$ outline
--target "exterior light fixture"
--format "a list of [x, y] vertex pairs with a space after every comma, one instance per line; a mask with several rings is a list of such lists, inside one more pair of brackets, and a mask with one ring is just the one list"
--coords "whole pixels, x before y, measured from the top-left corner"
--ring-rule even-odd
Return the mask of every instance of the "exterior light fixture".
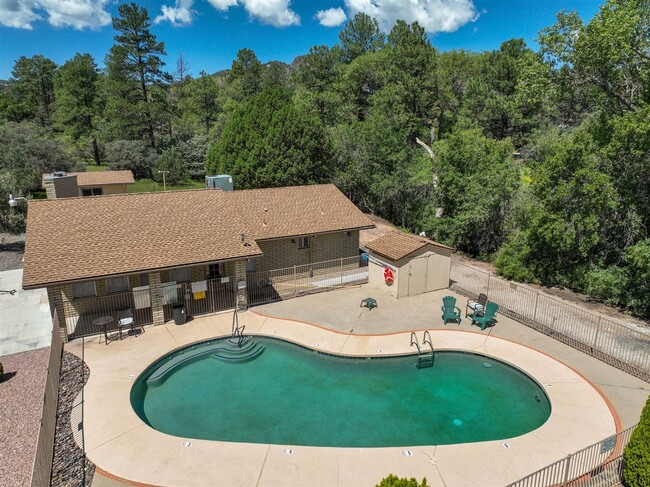
[[16, 207], [18, 204], [18, 200], [22, 200], [27, 201], [27, 198], [23, 197], [15, 197], [15, 199], [11, 193], [9, 196], [9, 200], [8, 202], [10, 207]]

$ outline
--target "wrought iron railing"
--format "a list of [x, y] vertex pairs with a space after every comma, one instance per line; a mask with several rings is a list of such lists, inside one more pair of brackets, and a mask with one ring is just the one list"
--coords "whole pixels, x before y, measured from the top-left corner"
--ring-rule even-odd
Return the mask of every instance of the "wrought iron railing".
[[475, 299], [481, 293], [487, 294], [489, 300], [497, 303], [500, 307], [499, 312], [607, 363], [645, 381], [650, 383], [650, 328], [619, 323], [532, 289], [527, 286], [500, 278], [492, 274], [467, 265], [452, 261], [450, 289]]
[[252, 272], [247, 274], [247, 285], [249, 304], [253, 305], [271, 302], [323, 291], [348, 285], [354, 285], [367, 282], [368, 278], [367, 259], [361, 256], [349, 257], [261, 272]]
[[621, 481], [623, 462], [623, 450], [630, 440], [632, 433], [636, 426], [632, 427], [572, 454], [509, 485], [506, 487], [544, 487], [551, 486], [574, 487], [613, 487], [621, 485]]

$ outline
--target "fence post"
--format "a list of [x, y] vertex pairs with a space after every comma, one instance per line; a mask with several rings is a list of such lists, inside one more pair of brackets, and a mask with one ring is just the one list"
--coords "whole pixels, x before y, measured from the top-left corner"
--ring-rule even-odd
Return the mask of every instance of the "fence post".
[[489, 291], [490, 287], [490, 283], [491, 273], [488, 273], [488, 276], [487, 289], [486, 293], [488, 297], [490, 296]]
[[297, 278], [296, 271], [296, 267], [294, 264], [293, 268], [294, 278], [294, 295], [297, 294]]
[[601, 327], [602, 317], [603, 316], [599, 316], [598, 318], [597, 327], [595, 335], [593, 344], [591, 348], [592, 348], [592, 353], [596, 346]]
[[341, 256], [340, 261], [340, 285], [343, 286], [343, 259]]
[[538, 304], [538, 301], [540, 293], [538, 291], [536, 294], [534, 309], [533, 322], [536, 322], [536, 316]]
[[571, 461], [572, 456], [570, 453], [566, 458], [566, 463], [563, 481], [563, 487], [566, 487], [568, 483], [568, 479]]

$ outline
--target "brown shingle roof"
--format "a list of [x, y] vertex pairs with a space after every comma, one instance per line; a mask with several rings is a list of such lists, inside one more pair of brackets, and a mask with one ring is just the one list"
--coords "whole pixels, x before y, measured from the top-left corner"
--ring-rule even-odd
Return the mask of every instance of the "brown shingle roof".
[[403, 232], [393, 231], [366, 244], [366, 247], [373, 252], [394, 261], [399, 260], [420, 249], [428, 245], [433, 245], [441, 248], [454, 250], [451, 248], [426, 238], [404, 233]]
[[[118, 171], [105, 171], [83, 172], [70, 172], [65, 174], [70, 175], [77, 175], [77, 185], [81, 187], [120, 184], [133, 184], [134, 180], [133, 173], [129, 170], [120, 170]], [[44, 187], [44, 178], [47, 176], [51, 176], [51, 174], [43, 174], [42, 179], [42, 187]]]
[[[372, 223], [333, 184], [227, 192], [213, 189], [113, 195], [100, 197], [33, 200], [29, 201], [23, 281], [24, 287], [41, 287], [49, 284], [116, 274], [129, 273], [261, 255], [255, 240], [314, 234], [371, 227]], [[240, 239], [242, 232], [246, 235], [247, 247]]]

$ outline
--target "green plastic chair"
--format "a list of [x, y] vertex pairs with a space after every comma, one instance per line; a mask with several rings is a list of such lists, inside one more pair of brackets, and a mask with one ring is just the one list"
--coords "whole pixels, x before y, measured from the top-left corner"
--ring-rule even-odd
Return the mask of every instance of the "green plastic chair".
[[471, 314], [472, 324], [477, 323], [481, 325], [481, 330], [484, 330], [488, 324], [492, 324], [494, 320], [499, 307], [497, 304], [490, 301], [488, 301], [485, 310], [483, 314], [475, 313]]
[[456, 320], [459, 326], [461, 322], [461, 312], [460, 308], [456, 306], [456, 298], [452, 296], [444, 296], [443, 299], [443, 306], [441, 307], [442, 313], [442, 318], [445, 325], [446, 325], [448, 321]]

